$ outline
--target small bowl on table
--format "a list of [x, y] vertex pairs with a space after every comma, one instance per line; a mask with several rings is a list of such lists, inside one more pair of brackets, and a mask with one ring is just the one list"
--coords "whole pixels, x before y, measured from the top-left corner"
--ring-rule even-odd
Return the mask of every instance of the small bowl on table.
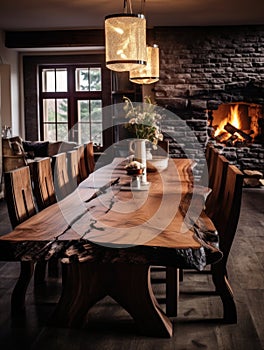
[[138, 169], [132, 168], [127, 168], [126, 170], [128, 175], [133, 176], [139, 176], [143, 174], [143, 170], [142, 168]]
[[147, 168], [148, 172], [161, 172], [167, 169], [168, 165], [168, 162], [169, 158], [167, 157], [160, 156], [156, 156], [151, 159], [152, 160], [147, 160]]

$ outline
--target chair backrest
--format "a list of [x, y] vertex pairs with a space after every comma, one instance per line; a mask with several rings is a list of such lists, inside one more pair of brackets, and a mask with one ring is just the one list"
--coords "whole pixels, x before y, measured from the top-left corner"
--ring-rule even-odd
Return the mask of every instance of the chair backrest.
[[85, 145], [85, 148], [84, 153], [85, 157], [87, 173], [89, 174], [93, 172], [94, 172], [95, 168], [94, 149], [93, 151], [93, 142], [90, 142]]
[[228, 165], [225, 184], [223, 194], [223, 198], [220, 210], [219, 209], [218, 214], [213, 221], [218, 232], [220, 240], [220, 249], [224, 254], [223, 258], [226, 262], [227, 260], [236, 231], [240, 213], [242, 195], [243, 179], [244, 175], [236, 166], [232, 165]]
[[40, 211], [49, 206], [53, 204], [57, 201], [56, 198], [53, 180], [51, 164], [51, 160], [50, 157], [47, 157], [34, 162], [31, 167], [32, 171], [32, 177], [34, 185], [33, 190], [39, 211]]
[[67, 153], [67, 164], [68, 170], [69, 182], [71, 189], [71, 191], [73, 191], [77, 188], [78, 184], [79, 176], [78, 155], [78, 150], [76, 149], [68, 152]]
[[19, 224], [36, 214], [36, 208], [33, 197], [31, 180], [29, 168], [30, 167], [26, 166], [4, 173], [5, 187], [5, 198], [12, 227], [15, 228]]
[[212, 153], [211, 153], [213, 146], [211, 143], [207, 143], [205, 150], [205, 157], [208, 165], [210, 162], [210, 158]]
[[78, 161], [79, 173], [78, 184], [88, 177], [88, 174], [86, 166], [84, 150], [84, 145], [80, 145], [76, 147], [76, 148], [78, 152]]
[[67, 165], [66, 153], [60, 153], [58, 154], [53, 156], [52, 159], [52, 167], [53, 177], [55, 192], [57, 200], [60, 200], [64, 198], [69, 194], [71, 193], [71, 190], [69, 180]]
[[[207, 144], [205, 149], [204, 158], [203, 160], [202, 157], [200, 161], [199, 162], [199, 166], [201, 166], [201, 172], [200, 176], [199, 185], [203, 186], [208, 187], [208, 174], [209, 160], [210, 150], [212, 147], [212, 145], [208, 143]], [[196, 162], [195, 164], [197, 164]]]
[[219, 152], [216, 148], [212, 147], [213, 148], [209, 148], [210, 156], [209, 154], [208, 172], [208, 185], [211, 189], [212, 188], [215, 175], [216, 171], [217, 157], [218, 159]]
[[212, 176], [212, 188], [211, 186], [212, 191], [208, 197], [206, 201], [206, 212], [209, 217], [213, 220], [216, 215], [218, 215], [218, 211], [220, 207], [221, 209], [223, 199], [224, 191], [224, 189], [226, 181], [227, 171], [229, 163], [227, 159], [222, 155], [219, 154], [217, 157], [216, 162], [215, 172]]

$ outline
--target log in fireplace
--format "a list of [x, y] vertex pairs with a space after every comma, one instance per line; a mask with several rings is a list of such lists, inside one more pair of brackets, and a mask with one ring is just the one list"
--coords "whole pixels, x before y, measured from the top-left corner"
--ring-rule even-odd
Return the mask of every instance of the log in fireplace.
[[233, 103], [221, 104], [217, 110], [213, 111], [209, 111], [209, 127], [211, 127], [210, 136], [218, 142], [222, 143], [228, 146], [235, 146], [239, 147], [244, 146], [249, 146], [253, 143], [264, 143], [264, 111], [262, 105], [245, 103], [244, 101], [240, 103]]
[[261, 104], [242, 102], [238, 102], [234, 103], [226, 103], [220, 104], [217, 110], [212, 111], [208, 111], [208, 129], [209, 139], [231, 163], [236, 165], [243, 170], [257, 170], [264, 173], [264, 106]]

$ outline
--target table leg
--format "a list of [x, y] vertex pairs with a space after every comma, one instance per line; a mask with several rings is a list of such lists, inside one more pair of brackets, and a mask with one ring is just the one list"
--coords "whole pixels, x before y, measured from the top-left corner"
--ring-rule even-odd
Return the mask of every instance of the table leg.
[[160, 308], [152, 290], [150, 278], [150, 267], [144, 265], [122, 264], [113, 264], [112, 268], [113, 274], [112, 279], [113, 283], [110, 284], [109, 295], [128, 311], [135, 321], [141, 333], [145, 335], [164, 337], [171, 337], [173, 332], [171, 320], [166, 316]]
[[62, 293], [59, 302], [51, 319], [49, 324], [53, 326], [68, 327], [81, 327], [84, 322], [85, 316], [90, 308], [100, 300], [107, 295], [106, 288], [107, 271], [102, 268], [103, 265], [92, 264], [74, 262], [69, 264], [62, 264]]
[[176, 317], [178, 312], [179, 292], [179, 281], [180, 277], [179, 276], [179, 269], [175, 267], [166, 267], [166, 314], [171, 317]]
[[52, 318], [52, 324], [57, 326], [80, 327], [83, 323], [88, 310], [98, 301], [102, 299], [106, 294], [110, 296], [130, 313], [141, 333], [152, 336], [159, 337], [172, 337], [172, 323], [160, 308], [153, 293], [150, 280], [150, 270], [149, 266], [141, 265], [112, 263], [114, 264], [82, 263], [72, 263], [67, 265], [63, 264], [63, 289], [61, 298]]

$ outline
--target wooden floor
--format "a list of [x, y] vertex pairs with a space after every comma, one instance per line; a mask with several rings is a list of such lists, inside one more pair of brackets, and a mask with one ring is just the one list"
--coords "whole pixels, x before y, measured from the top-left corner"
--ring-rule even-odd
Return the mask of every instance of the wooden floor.
[[[27, 349], [98, 350], [111, 349], [140, 350], [204, 349], [215, 350], [257, 350], [264, 349], [264, 195], [264, 189], [244, 189], [242, 208], [239, 225], [229, 261], [229, 279], [234, 290], [238, 312], [238, 323], [234, 325], [223, 325], [219, 320], [222, 314], [221, 304], [218, 296], [210, 296], [205, 292], [213, 289], [209, 274], [198, 274], [191, 271], [185, 272], [184, 279], [180, 287], [180, 301], [178, 317], [173, 319], [174, 325], [174, 336], [170, 339], [151, 338], [142, 336], [138, 333], [130, 316], [118, 305], [111, 299], [106, 298], [99, 303], [89, 312], [86, 327], [82, 329], [67, 329], [46, 327], [46, 324], [59, 298], [61, 285], [59, 280], [49, 278], [46, 284], [35, 290], [31, 283], [27, 296], [27, 308], [25, 317], [12, 319], [10, 315], [10, 296], [19, 272], [19, 264], [0, 262], [0, 348], [5, 350], [12, 349]], [[162, 278], [163, 272], [153, 272], [153, 285], [155, 293], [163, 307], [165, 289]], [[0, 235], [11, 230], [5, 205], [1, 200], [0, 205]]]

